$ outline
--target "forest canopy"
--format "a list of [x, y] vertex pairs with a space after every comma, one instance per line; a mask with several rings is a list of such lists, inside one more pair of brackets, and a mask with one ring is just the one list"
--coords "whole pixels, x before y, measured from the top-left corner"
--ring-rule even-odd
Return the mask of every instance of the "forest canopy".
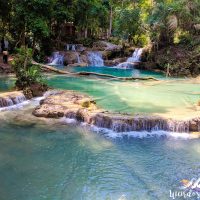
[[[35, 45], [44, 46], [49, 39], [56, 41], [80, 39], [84, 39], [115, 38], [115, 43], [125, 39], [130, 43], [143, 46], [150, 42], [157, 46], [168, 45], [179, 43], [192, 43], [194, 37], [200, 33], [200, 4], [199, 0], [25, 0], [21, 1], [15, 0], [1, 0], [0, 9], [0, 36], [5, 37], [11, 42], [13, 46], [20, 46], [28, 43], [34, 50]], [[68, 37], [62, 34], [63, 27], [67, 24], [70, 24], [74, 27], [76, 34], [72, 36]]]

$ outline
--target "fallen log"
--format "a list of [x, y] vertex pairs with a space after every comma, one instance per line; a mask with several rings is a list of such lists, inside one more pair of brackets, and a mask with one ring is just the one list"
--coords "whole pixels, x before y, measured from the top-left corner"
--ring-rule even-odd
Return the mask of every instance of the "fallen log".
[[56, 68], [52, 66], [46, 65], [32, 61], [32, 64], [37, 65], [43, 68], [44, 69], [61, 74], [71, 75], [76, 76], [88, 76], [92, 75], [102, 77], [114, 79], [119, 80], [125, 80], [123, 81], [130, 80], [148, 80], [159, 81], [159, 80], [153, 77], [118, 77], [113, 75], [97, 73], [93, 72], [85, 72], [85, 71], [73, 73], [65, 70], [66, 71], [57, 69]]

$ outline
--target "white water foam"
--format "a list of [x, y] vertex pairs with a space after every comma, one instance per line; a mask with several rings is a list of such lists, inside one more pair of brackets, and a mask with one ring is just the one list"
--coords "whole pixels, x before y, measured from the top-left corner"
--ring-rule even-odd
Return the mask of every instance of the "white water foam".
[[2, 111], [17, 110], [23, 108], [24, 106], [29, 104], [30, 102], [30, 100], [26, 100], [26, 101], [20, 103], [10, 106], [0, 108], [0, 113]]
[[[91, 130], [99, 134], [101, 134], [107, 137], [115, 139], [116, 138], [121, 138], [125, 137], [132, 138], [137, 138], [141, 139], [146, 138], [159, 137], [163, 137], [179, 139], [193, 139], [197, 138], [193, 135], [188, 133], [179, 133], [175, 132], [161, 131], [163, 130], [149, 132], [147, 131], [139, 131], [121, 132], [115, 132], [109, 129], [104, 128], [100, 128], [92, 125], [91, 127], [90, 125]], [[82, 124], [85, 126], [88, 126], [84, 124]]]
[[69, 118], [63, 117], [60, 119], [58, 120], [62, 123], [71, 124], [76, 124], [79, 122], [75, 119]]
[[139, 62], [141, 62], [141, 57], [143, 52], [143, 48], [136, 48], [131, 57], [128, 58], [126, 62], [121, 63], [116, 66], [116, 68], [125, 69], [127, 69], [134, 68], [135, 64]]
[[39, 105], [39, 102], [45, 98], [45, 96], [41, 96], [43, 97], [37, 97], [30, 100], [26, 100], [20, 103], [13, 105], [5, 107], [0, 108], [0, 112], [3, 111], [1, 112], [5, 111], [9, 111], [22, 109], [24, 106], [29, 105], [31, 104], [35, 106]]
[[91, 125], [85, 122], [79, 122], [75, 119], [73, 119], [64, 117], [58, 120], [60, 121], [60, 122], [68, 124], [73, 124], [77, 125], [78, 124], [83, 127], [94, 132], [104, 136], [112, 139], [116, 139], [118, 138], [122, 139], [125, 137], [132, 138], [136, 138], [140, 139], [157, 137], [158, 138], [163, 137], [175, 139], [180, 139], [185, 140], [190, 139], [194, 139], [198, 138], [196, 136], [189, 133], [184, 133], [165, 131], [160, 130], [148, 132], [149, 131], [139, 131], [121, 132], [116, 132], [110, 129], [97, 127], [98, 126]]

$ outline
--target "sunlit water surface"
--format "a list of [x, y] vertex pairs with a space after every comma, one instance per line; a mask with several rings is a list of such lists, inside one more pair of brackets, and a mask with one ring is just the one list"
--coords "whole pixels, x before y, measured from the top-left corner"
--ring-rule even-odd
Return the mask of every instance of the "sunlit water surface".
[[120, 81], [115, 81], [104, 79], [99, 79], [80, 77], [53, 76], [48, 78], [48, 83], [53, 87], [63, 89], [67, 89], [79, 91], [85, 93], [94, 97], [98, 105], [103, 108], [108, 110], [126, 113], [143, 113], [168, 114], [170, 115], [174, 112], [195, 112], [196, 106], [198, 101], [200, 97], [199, 92], [200, 88], [199, 84], [192, 82], [188, 80], [181, 80], [155, 81], [141, 82], [128, 81], [124, 82]]
[[[125, 136], [121, 138], [110, 137], [104, 134], [99, 134], [84, 126], [68, 124], [54, 120], [43, 120], [30, 116], [34, 106], [32, 105], [19, 110], [0, 112], [0, 200], [44, 200], [48, 199], [63, 200], [117, 200], [121, 199], [134, 200], [166, 200], [170, 199], [170, 190], [177, 191], [181, 185], [180, 180], [187, 179], [198, 178], [200, 173], [200, 141], [197, 139], [179, 139], [171, 137], [148, 137], [142, 138]], [[97, 104], [102, 107], [109, 110], [133, 113], [137, 112], [152, 113], [163, 113], [168, 112], [172, 109], [192, 107], [199, 98], [199, 85], [189, 81], [150, 82], [123, 82], [100, 79], [59, 76], [48, 76], [47, 80], [50, 85], [56, 88], [77, 90], [93, 96], [97, 100]], [[6, 82], [10, 79], [1, 80], [0, 89], [3, 90], [10, 88], [12, 82]]]
[[140, 139], [136, 137], [112, 138], [92, 132], [87, 127], [63, 124], [58, 121], [43, 121], [30, 116], [30, 110], [20, 111], [4, 112], [5, 115], [0, 115], [1, 124], [0, 129], [0, 200], [44, 200], [48, 199], [63, 200], [101, 200], [108, 199], [113, 200], [124, 199], [131, 200], [135, 199], [142, 200], [166, 200], [170, 199], [170, 191], [180, 190], [181, 180], [186, 179], [198, 178], [200, 171], [200, 141], [195, 139], [191, 140], [186, 140], [162, 137], [152, 137]]

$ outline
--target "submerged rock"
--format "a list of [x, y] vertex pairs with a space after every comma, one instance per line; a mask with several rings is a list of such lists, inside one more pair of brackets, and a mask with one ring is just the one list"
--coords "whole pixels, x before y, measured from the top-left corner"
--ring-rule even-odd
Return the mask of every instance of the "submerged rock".
[[94, 125], [98, 127], [111, 129], [116, 132], [143, 131], [152, 131], [161, 130], [177, 132], [196, 132], [200, 131], [200, 117], [195, 119], [187, 120], [178, 120], [163, 118], [159, 116], [148, 116], [134, 115], [136, 116], [114, 113], [110, 113], [98, 108], [94, 100], [88, 96], [72, 91], [58, 91], [57, 93], [55, 92], [41, 101], [39, 106], [33, 111], [33, 115], [38, 117], [55, 118], [60, 118], [65, 116], [67, 118], [75, 119], [80, 122], [85, 122], [91, 125]]

